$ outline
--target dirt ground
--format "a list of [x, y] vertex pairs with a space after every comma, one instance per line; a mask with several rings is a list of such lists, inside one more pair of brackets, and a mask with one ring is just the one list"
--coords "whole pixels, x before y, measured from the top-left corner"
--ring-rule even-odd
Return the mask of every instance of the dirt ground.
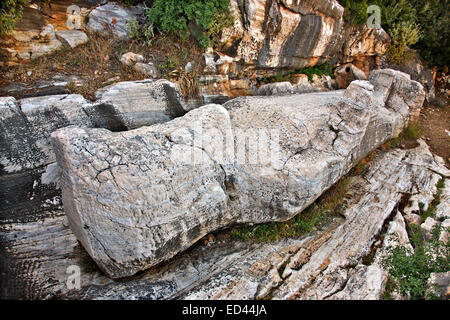
[[450, 104], [447, 103], [446, 105], [441, 107], [429, 106], [424, 107], [421, 114], [419, 122], [419, 126], [421, 133], [421, 138], [424, 139], [429, 146], [432, 152], [444, 158], [448, 168], [450, 164]]

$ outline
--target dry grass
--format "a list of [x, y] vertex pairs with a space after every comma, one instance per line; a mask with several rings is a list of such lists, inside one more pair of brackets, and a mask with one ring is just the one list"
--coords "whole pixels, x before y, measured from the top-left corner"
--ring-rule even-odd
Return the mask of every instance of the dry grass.
[[[87, 32], [90, 41], [86, 44], [73, 49], [62, 49], [50, 55], [44, 56], [30, 62], [15, 66], [2, 68], [1, 72], [3, 76], [0, 80], [0, 88], [12, 83], [22, 83], [28, 85], [32, 85], [41, 80], [51, 80], [56, 75], [76, 76], [82, 80], [83, 86], [77, 86], [73, 84], [68, 85], [69, 92], [82, 94], [89, 99], [95, 99], [94, 94], [96, 90], [114, 82], [145, 79], [144, 75], [138, 73], [131, 67], [127, 67], [120, 62], [121, 55], [130, 51], [143, 55], [146, 62], [152, 62], [157, 66], [161, 78], [168, 78], [178, 82], [188, 96], [196, 93], [191, 84], [196, 82], [188, 75], [184, 75], [184, 67], [188, 61], [196, 61], [198, 67], [202, 52], [195, 42], [189, 39], [183, 42], [172, 37], [161, 35], [156, 36], [152, 41], [152, 47], [147, 46], [143, 40], [118, 40], [109, 35], [102, 35], [98, 33]], [[172, 78], [169, 74], [175, 69], [183, 71]], [[28, 71], [32, 71], [32, 75], [27, 75]]]

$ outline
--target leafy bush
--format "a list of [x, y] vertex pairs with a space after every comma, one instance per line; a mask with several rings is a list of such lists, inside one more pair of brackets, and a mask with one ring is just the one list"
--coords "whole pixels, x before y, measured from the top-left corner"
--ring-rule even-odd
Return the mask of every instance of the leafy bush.
[[352, 25], [352, 26], [357, 25], [361, 25], [367, 22], [368, 17], [367, 10], [368, 6], [367, 0], [345, 0], [341, 2], [345, 9], [344, 15], [344, 19]]
[[400, 22], [395, 24], [390, 33], [392, 41], [392, 44], [388, 47], [387, 54], [387, 58], [390, 63], [398, 65], [404, 64], [412, 60], [415, 56], [412, 51], [408, 50], [409, 46], [416, 44], [419, 40], [421, 36], [421, 30], [420, 26], [413, 22]]
[[27, 4], [27, 0], [5, 0], [0, 3], [0, 34], [7, 34], [11, 33], [14, 29], [16, 22], [22, 17], [22, 13], [23, 7]]
[[422, 57], [432, 65], [435, 66], [441, 67], [450, 65], [450, 15], [449, 0], [410, 0], [410, 2], [416, 9], [417, 17], [416, 22], [422, 27], [423, 35], [418, 43], [413, 47], [418, 49]]
[[450, 242], [446, 243], [439, 241], [439, 234], [442, 228], [438, 227], [434, 228], [432, 239], [427, 240], [419, 227], [415, 227], [409, 231], [412, 235], [411, 242], [414, 248], [414, 253], [402, 246], [387, 248], [387, 254], [383, 260], [382, 264], [388, 270], [391, 281], [390, 290], [395, 290], [403, 296], [408, 297], [413, 300], [432, 299], [438, 298], [433, 293], [428, 291], [428, 281], [432, 272], [447, 272], [450, 268]]
[[[393, 37], [401, 38], [410, 42], [409, 46], [415, 49], [418, 49], [422, 57], [432, 65], [442, 67], [449, 64], [450, 50], [449, 37], [450, 39], [450, 13], [448, 0], [374, 0], [369, 4], [377, 4], [381, 9], [381, 19], [382, 27]], [[353, 25], [364, 24], [368, 18], [366, 12], [368, 5], [367, 0], [342, 0], [341, 3], [346, 9], [344, 14], [345, 20]], [[397, 42], [392, 45], [388, 52], [391, 62], [397, 64], [405, 62], [412, 56], [406, 49], [404, 43]], [[423, 34], [416, 42], [412, 41], [417, 33]]]
[[260, 85], [269, 83], [289, 81], [292, 82], [294, 78], [294, 76], [300, 74], [304, 74], [308, 76], [308, 80], [312, 83], [314, 75], [316, 75], [320, 77], [325, 76], [329, 76], [334, 77], [333, 66], [331, 63], [326, 63], [321, 65], [310, 67], [302, 68], [283, 74], [278, 74], [273, 76], [265, 77], [260, 81]]
[[189, 33], [189, 22], [195, 23], [196, 27], [200, 30], [199, 34], [194, 35], [199, 37], [199, 43], [203, 48], [213, 45], [218, 35], [222, 29], [231, 26], [233, 22], [233, 18], [229, 10], [230, 0], [155, 0], [153, 7], [147, 11], [149, 21], [162, 31], [178, 35], [185, 39]]

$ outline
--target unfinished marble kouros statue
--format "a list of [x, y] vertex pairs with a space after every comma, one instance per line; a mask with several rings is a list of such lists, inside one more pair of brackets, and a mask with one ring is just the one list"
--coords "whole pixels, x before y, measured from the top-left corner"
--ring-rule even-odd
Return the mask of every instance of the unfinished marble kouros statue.
[[409, 121], [416, 121], [425, 97], [423, 87], [403, 73], [391, 70], [377, 70], [372, 72], [369, 81], [355, 81], [344, 91], [272, 97], [245, 97], [232, 100], [223, 105], [206, 105], [168, 122], [122, 132], [112, 132], [105, 129], [90, 129], [71, 126], [57, 130], [52, 135], [57, 161], [60, 167], [63, 204], [72, 230], [93, 259], [108, 276], [118, 278], [132, 275], [170, 258], [182, 251], [210, 232], [237, 223], [257, 223], [290, 219], [307, 207], [351, 169], [358, 161], [383, 143], [398, 135]]

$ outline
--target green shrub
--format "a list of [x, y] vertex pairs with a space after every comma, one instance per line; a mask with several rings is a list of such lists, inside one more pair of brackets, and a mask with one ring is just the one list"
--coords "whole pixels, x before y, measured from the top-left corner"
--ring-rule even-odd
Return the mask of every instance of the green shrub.
[[[449, 64], [450, 50], [450, 13], [448, 0], [373, 0], [369, 3], [378, 5], [381, 9], [381, 22], [382, 26], [392, 37], [394, 32], [404, 31], [406, 36], [410, 30], [416, 32], [420, 29], [422, 36], [415, 42], [410, 44], [414, 49], [418, 49], [419, 53], [430, 65], [435, 66], [442, 67]], [[367, 20], [367, 15], [366, 11], [369, 4], [364, 0], [342, 0], [341, 3], [345, 9], [344, 17], [346, 21], [353, 25], [363, 25]], [[402, 63], [411, 58], [411, 54], [405, 47], [403, 43], [394, 43], [389, 50], [388, 54], [392, 63], [398, 62]], [[405, 59], [401, 58], [406, 55]], [[405, 24], [409, 24], [406, 28]]]
[[27, 4], [27, 0], [3, 0], [0, 5], [0, 34], [7, 34], [11, 33], [14, 29], [16, 22], [22, 17], [22, 13], [23, 7]]
[[450, 242], [446, 243], [439, 241], [439, 234], [442, 228], [438, 227], [434, 229], [432, 238], [428, 241], [419, 227], [415, 227], [410, 230], [411, 238], [411, 242], [414, 248], [413, 252], [402, 246], [387, 248], [387, 254], [383, 260], [382, 265], [388, 270], [390, 279], [390, 291], [395, 290], [403, 296], [409, 297], [413, 300], [432, 299], [438, 298], [434, 294], [429, 292], [427, 284], [431, 273], [436, 272], [447, 272], [450, 268]]
[[131, 39], [142, 40], [149, 47], [151, 47], [153, 38], [154, 37], [153, 30], [153, 26], [151, 25], [143, 25], [142, 27], [136, 19], [132, 19], [131, 21], [130, 19], [128, 26], [129, 32]]
[[308, 80], [312, 83], [314, 75], [316, 75], [320, 77], [325, 76], [330, 76], [334, 78], [333, 65], [330, 63], [326, 63], [321, 65], [310, 67], [302, 68], [283, 74], [278, 74], [273, 76], [265, 77], [260, 81], [260, 85], [269, 83], [289, 81], [292, 82], [295, 76], [299, 74], [304, 74], [308, 76]]
[[231, 26], [233, 22], [233, 18], [229, 10], [230, 0], [155, 0], [153, 7], [147, 11], [148, 19], [152, 23], [161, 31], [181, 36], [184, 40], [189, 34], [188, 22], [193, 22], [200, 31], [195, 36], [199, 37], [199, 43], [203, 48], [213, 45], [222, 29]]
[[368, 18], [367, 10], [368, 6], [367, 0], [345, 0], [341, 2], [345, 9], [344, 15], [344, 19], [352, 25], [360, 25], [365, 24]]
[[414, 59], [414, 52], [408, 49], [411, 46], [417, 43], [421, 37], [421, 27], [414, 22], [409, 21], [405, 21], [396, 23], [392, 28], [390, 32], [392, 42], [388, 49], [386, 54], [389, 62], [393, 64], [399, 65], [404, 64]]
[[404, 22], [399, 22], [393, 25], [392, 29], [390, 30], [390, 34], [393, 43], [399, 44], [403, 44], [407, 46], [410, 46], [417, 43], [421, 37], [421, 27], [414, 22], [410, 21], [402, 21]]
[[410, 0], [411, 4], [416, 8], [417, 16], [416, 22], [422, 27], [423, 35], [418, 43], [413, 47], [418, 49], [422, 57], [431, 65], [441, 67], [450, 65], [450, 15], [449, 0]]
[[141, 34], [139, 28], [139, 24], [137, 20], [136, 19], [132, 19], [131, 21], [130, 19], [128, 26], [129, 30], [129, 34], [132, 39], [136, 39], [140, 38]]

